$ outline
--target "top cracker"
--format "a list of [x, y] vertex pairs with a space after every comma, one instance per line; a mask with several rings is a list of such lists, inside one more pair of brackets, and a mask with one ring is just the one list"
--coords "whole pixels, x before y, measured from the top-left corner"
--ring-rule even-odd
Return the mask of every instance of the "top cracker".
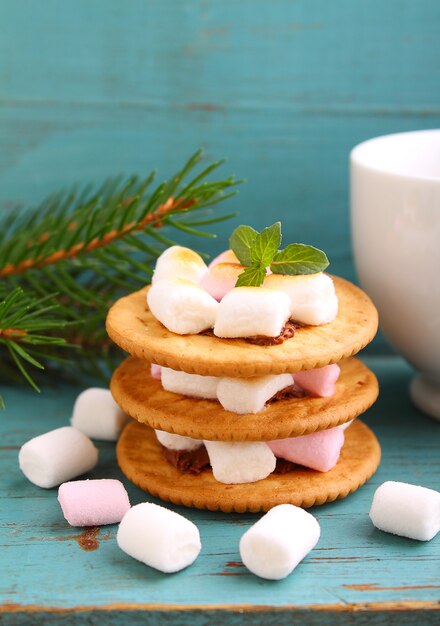
[[338, 313], [334, 321], [318, 326], [304, 326], [296, 330], [294, 337], [279, 345], [267, 346], [253, 345], [242, 339], [222, 339], [217, 337], [197, 334], [179, 335], [167, 330], [153, 315], [147, 305], [146, 298], [149, 286], [120, 299], [110, 309], [106, 323], [107, 332], [113, 341], [131, 355], [174, 369], [202, 375], [245, 377], [283, 373], [316, 368], [337, 362], [358, 352], [370, 342], [377, 332], [378, 322], [377, 311], [369, 298], [361, 289], [341, 278], [333, 277], [339, 304]]

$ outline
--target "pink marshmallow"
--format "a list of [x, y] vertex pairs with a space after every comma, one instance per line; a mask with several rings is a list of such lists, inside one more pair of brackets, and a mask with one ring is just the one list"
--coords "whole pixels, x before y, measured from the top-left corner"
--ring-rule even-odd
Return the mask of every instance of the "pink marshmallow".
[[267, 443], [276, 456], [300, 465], [323, 472], [327, 472], [335, 466], [338, 461], [344, 441], [344, 434], [342, 430], [337, 427], [298, 437], [271, 441]]
[[98, 479], [96, 480], [83, 480], [63, 483], [58, 489], [58, 498], [64, 517], [71, 526], [96, 526], [119, 523], [130, 507], [128, 495], [123, 485], [120, 481], [112, 479]]
[[161, 366], [153, 363], [152, 362], [150, 370], [150, 374], [152, 378], [157, 380], [161, 380]]
[[214, 298], [219, 301], [231, 290], [235, 287], [238, 277], [244, 268], [237, 263], [218, 263], [210, 268], [201, 281], [200, 286]]
[[296, 372], [293, 376], [295, 383], [300, 387], [311, 394], [320, 397], [330, 397], [335, 394], [336, 384], [340, 374], [340, 367], [336, 364], [332, 364], [324, 367], [305, 371]]
[[231, 263], [238, 264], [239, 260], [238, 259], [232, 250], [228, 249], [220, 254], [212, 260], [208, 267], [210, 269], [216, 265], [220, 263]]

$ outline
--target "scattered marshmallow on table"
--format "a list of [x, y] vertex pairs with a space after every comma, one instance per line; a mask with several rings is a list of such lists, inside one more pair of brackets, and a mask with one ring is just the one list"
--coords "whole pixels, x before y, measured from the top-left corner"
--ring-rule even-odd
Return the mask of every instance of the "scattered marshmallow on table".
[[98, 461], [98, 451], [89, 438], [76, 428], [66, 426], [51, 431], [30, 440], [23, 445], [19, 453], [19, 465], [26, 478], [38, 486], [44, 488], [51, 488], [59, 485], [89, 471], [95, 467]]
[[214, 334], [219, 337], [224, 338], [259, 336], [278, 337], [290, 315], [290, 301], [288, 296], [281, 291], [276, 291], [259, 287], [237, 287], [228, 292], [220, 302], [214, 328]]
[[320, 533], [320, 527], [318, 522], [311, 514], [300, 508], [289, 504], [281, 504], [271, 509], [243, 535], [240, 541], [240, 555], [245, 566], [254, 574], [265, 579], [278, 580], [287, 577], [319, 541]]
[[208, 454], [214, 477], [217, 481], [227, 484], [238, 484], [254, 482], [265, 478], [274, 471], [276, 464], [276, 460], [275, 456], [265, 442], [231, 442], [209, 441], [205, 440], [204, 443]]
[[336, 383], [340, 374], [340, 367], [336, 364], [331, 364], [326, 366], [309, 370], [296, 372], [293, 376], [295, 383], [304, 390], [311, 394], [321, 397], [330, 397], [334, 395], [336, 388]]
[[147, 303], [153, 315], [169, 330], [177, 334], [196, 334], [214, 326], [219, 304], [215, 299], [204, 290], [186, 279], [171, 278], [158, 281], [149, 289], [147, 296]]
[[340, 428], [337, 427], [297, 437], [275, 440], [268, 442], [269, 446], [276, 456], [297, 464], [322, 472], [327, 472], [337, 464], [344, 441], [344, 433]]
[[117, 542], [120, 548], [130, 556], [164, 573], [171, 573], [176, 572], [190, 565], [197, 557], [201, 549], [200, 535], [196, 526], [186, 518], [164, 507], [151, 503], [141, 503], [131, 508], [122, 519], [117, 534]]
[[244, 269], [244, 267], [239, 264], [229, 263], [219, 263], [210, 268], [201, 281], [200, 286], [204, 289], [217, 300], [219, 301], [230, 291], [235, 287], [238, 278]]
[[178, 246], [171, 246], [160, 255], [157, 260], [152, 280], [153, 286], [160, 280], [172, 278], [183, 278], [197, 284], [201, 281], [208, 268], [199, 254], [189, 248]]
[[181, 371], [177, 371], [166, 367], [162, 367], [161, 378], [163, 388], [169, 391], [186, 395], [192, 397], [208, 399], [217, 399], [217, 386], [220, 378], [212, 376], [204, 376], [195, 374], [191, 374]]
[[405, 537], [422, 541], [429, 541], [440, 531], [440, 492], [427, 488], [406, 483], [393, 481], [387, 481], [376, 490], [369, 515], [374, 525], [380, 530]]
[[171, 450], [181, 450], [190, 451], [195, 450], [199, 448], [203, 445], [203, 441], [180, 435], [166, 432], [161, 430], [155, 430], [156, 437], [161, 445]]
[[291, 374], [280, 374], [278, 375], [271, 375], [248, 378], [230, 378], [226, 377], [220, 379], [217, 388], [217, 397], [223, 408], [238, 414], [257, 413], [263, 409], [267, 401], [271, 398], [279, 391], [293, 384], [293, 379]]
[[322, 273], [307, 275], [298, 275], [294, 276], [275, 274], [268, 275], [264, 280], [263, 287], [283, 292], [289, 297], [290, 305], [290, 316], [292, 320], [311, 325], [319, 325], [334, 321], [338, 311], [338, 301], [333, 282], [330, 276]]
[[130, 507], [128, 495], [123, 485], [120, 481], [112, 479], [98, 479], [96, 480], [82, 480], [63, 483], [58, 489], [58, 498], [64, 517], [71, 526], [95, 526], [119, 523]]
[[130, 419], [122, 410], [115, 401], [108, 389], [98, 388], [89, 388], [79, 394], [74, 404], [71, 425], [79, 430], [89, 437], [95, 439], [109, 441], [117, 441], [122, 430]]

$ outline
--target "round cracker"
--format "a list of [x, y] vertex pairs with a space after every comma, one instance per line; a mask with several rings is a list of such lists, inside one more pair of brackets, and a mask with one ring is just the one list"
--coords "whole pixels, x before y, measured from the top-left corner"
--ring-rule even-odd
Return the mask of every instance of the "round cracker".
[[378, 467], [380, 460], [380, 446], [373, 432], [360, 420], [356, 420], [345, 432], [345, 441], [338, 464], [331, 470], [325, 473], [303, 468], [299, 468], [285, 474], [272, 474], [265, 479], [254, 483], [227, 485], [215, 480], [210, 469], [197, 476], [180, 472], [164, 458], [159, 444], [152, 429], [135, 421], [127, 425], [117, 445], [117, 459], [123, 473], [139, 487], [152, 495], [175, 504], [202, 509], [242, 512], [266, 511], [278, 504], [289, 503], [306, 508], [343, 498], [357, 489], [369, 479]]
[[110, 388], [114, 398], [121, 408], [133, 418], [154, 428], [196, 439], [227, 441], [266, 441], [302, 435], [336, 426], [351, 420], [366, 411], [378, 397], [378, 384], [375, 376], [359, 359], [351, 358], [340, 363], [341, 373], [336, 386], [335, 394], [329, 398], [306, 397], [285, 399], [272, 403], [259, 413], [240, 415], [225, 410], [218, 401], [192, 398], [163, 389], [161, 382], [151, 377], [149, 362], [129, 356], [115, 371], [112, 377]]
[[111, 308], [108, 314], [106, 324], [107, 331], [112, 340], [124, 350], [134, 356], [174, 369], [202, 375], [244, 377], [291, 372], [320, 367], [337, 362], [358, 352], [373, 339], [377, 331], [378, 321], [377, 311], [368, 296], [360, 289], [344, 279], [333, 277], [339, 304], [339, 313], [333, 322], [319, 326], [304, 326], [297, 330], [294, 337], [277, 346], [258, 346], [241, 339], [221, 339], [215, 336], [197, 335], [177, 335], [167, 330], [153, 315], [147, 306], [146, 299], [148, 287], [120, 299]]

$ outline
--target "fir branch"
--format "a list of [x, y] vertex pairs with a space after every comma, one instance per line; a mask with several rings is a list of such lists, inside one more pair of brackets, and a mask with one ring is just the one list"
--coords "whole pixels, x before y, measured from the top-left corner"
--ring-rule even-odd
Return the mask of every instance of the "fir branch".
[[[153, 188], [154, 171], [142, 179], [136, 176], [109, 178], [96, 190], [90, 185], [80, 189], [76, 187], [52, 195], [35, 208], [19, 211], [0, 220], [0, 359], [4, 378], [12, 380], [11, 372], [19, 372], [33, 385], [44, 362], [59, 371], [66, 372], [65, 362], [75, 354], [75, 369], [105, 380], [115, 363], [115, 350], [105, 333], [104, 322], [108, 308], [119, 295], [141, 287], [150, 281], [155, 260], [165, 247], [176, 243], [164, 230], [182, 231], [191, 236], [216, 236], [199, 229], [230, 218], [233, 214], [208, 216], [211, 207], [235, 194], [235, 186], [242, 182], [232, 177], [221, 180], [206, 180], [223, 162], [213, 163], [198, 173], [191, 174], [202, 159], [202, 152], [198, 150], [175, 176]], [[71, 345], [81, 348], [71, 353]]]
[[181, 229], [189, 228], [179, 219], [185, 214], [217, 203], [231, 194], [224, 191], [240, 182], [231, 177], [225, 180], [208, 183], [200, 181], [223, 162], [218, 162], [211, 165], [179, 191], [179, 187], [184, 179], [202, 158], [199, 150], [170, 182], [161, 184], [148, 196], [147, 191], [153, 179], [153, 173], [140, 182], [134, 175], [126, 181], [110, 179], [94, 195], [89, 189], [80, 193], [73, 189], [63, 194], [57, 194], [48, 199], [44, 210], [40, 207], [18, 215], [15, 220], [9, 219], [2, 231], [2, 239], [7, 241], [4, 246], [0, 240], [0, 277], [4, 278], [23, 273], [31, 269], [55, 264], [68, 259], [74, 259], [108, 246], [130, 235], [148, 232], [152, 228], [162, 228], [165, 224]]

